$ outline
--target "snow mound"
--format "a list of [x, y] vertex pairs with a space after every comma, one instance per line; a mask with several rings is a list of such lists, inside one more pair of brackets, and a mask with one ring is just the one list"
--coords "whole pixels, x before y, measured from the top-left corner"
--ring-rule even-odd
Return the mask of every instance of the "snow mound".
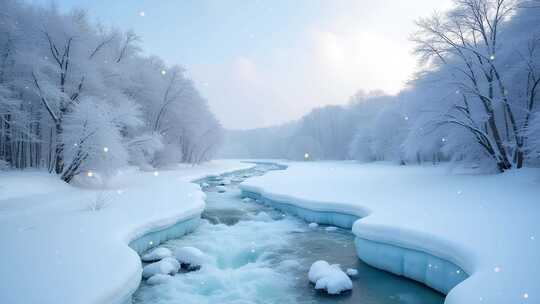
[[223, 193], [226, 192], [226, 187], [224, 186], [217, 186], [216, 189], [219, 193]]
[[143, 255], [141, 259], [142, 261], [147, 262], [155, 262], [161, 260], [166, 257], [171, 257], [173, 252], [169, 249], [164, 247], [159, 247], [152, 250], [148, 253]]
[[358, 275], [358, 271], [357, 269], [349, 268], [346, 271], [347, 275], [350, 276], [354, 276]]
[[310, 281], [315, 284], [315, 289], [321, 289], [325, 290], [330, 294], [339, 294], [344, 291], [352, 289], [352, 282], [348, 276], [343, 272], [338, 264], [333, 264], [331, 265], [327, 262], [323, 260], [320, 260], [313, 263], [309, 270], [308, 277]]
[[318, 223], [312, 222], [313, 223], [309, 223], [308, 227], [312, 229], [314, 229], [318, 227], [319, 226]]
[[172, 277], [172, 276], [165, 274], [156, 274], [152, 276], [145, 282], [150, 285], [156, 285], [163, 284], [169, 281]]
[[168, 274], [173, 275], [177, 273], [180, 268], [180, 263], [172, 257], [167, 257], [159, 261], [152, 263], [148, 265], [143, 268], [143, 272], [142, 275], [144, 279], [149, 278], [157, 274]]
[[175, 254], [176, 258], [182, 265], [182, 266], [186, 265], [188, 269], [194, 270], [199, 268], [205, 264], [210, 264], [214, 262], [211, 256], [207, 255], [197, 248], [188, 246], [176, 249]]

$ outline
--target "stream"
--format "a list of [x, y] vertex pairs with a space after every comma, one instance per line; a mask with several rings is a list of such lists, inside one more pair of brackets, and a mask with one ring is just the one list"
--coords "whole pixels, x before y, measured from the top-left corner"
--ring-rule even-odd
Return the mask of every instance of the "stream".
[[[215, 263], [203, 266], [200, 270], [179, 273], [165, 283], [158, 285], [148, 285], [143, 281], [133, 297], [134, 304], [199, 303], [349, 303], [374, 304], [407, 303], [414, 304], [442, 304], [445, 296], [419, 283], [372, 267], [362, 262], [357, 258], [353, 242], [354, 236], [349, 230], [330, 228], [322, 225], [311, 229], [306, 222], [293, 216], [285, 214], [251, 200], [241, 198], [238, 183], [243, 179], [258, 175], [277, 168], [272, 165], [259, 164], [254, 168], [209, 178], [199, 181], [207, 195], [206, 207], [201, 224], [196, 231], [179, 239], [171, 240], [161, 245], [172, 250], [189, 245], [198, 248], [215, 259]], [[353, 268], [358, 270], [358, 275], [351, 277], [354, 290], [335, 296], [331, 296], [314, 289], [307, 279], [307, 274], [312, 263], [322, 259], [332, 264], [340, 264], [342, 269]], [[232, 180], [230, 184], [223, 180]]]

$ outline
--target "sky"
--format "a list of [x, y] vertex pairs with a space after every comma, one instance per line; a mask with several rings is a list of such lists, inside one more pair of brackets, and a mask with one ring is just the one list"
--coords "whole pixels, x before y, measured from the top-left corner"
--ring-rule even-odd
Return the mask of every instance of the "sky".
[[[77, 7], [87, 10], [91, 18], [97, 22], [125, 30], [132, 29], [142, 37], [142, 48], [145, 53], [159, 56], [169, 64], [178, 64], [186, 68], [188, 76], [193, 79], [219, 120], [228, 129], [245, 129], [275, 125], [299, 118], [314, 108], [331, 104], [346, 104], [351, 95], [358, 91], [382, 90], [392, 95], [400, 91], [416, 69], [416, 60], [412, 52], [413, 45], [408, 39], [415, 29], [414, 20], [448, 8], [452, 0], [230, 0], [55, 0], [56, 4], [65, 12]], [[49, 4], [51, 0], [27, 0], [37, 4]]]

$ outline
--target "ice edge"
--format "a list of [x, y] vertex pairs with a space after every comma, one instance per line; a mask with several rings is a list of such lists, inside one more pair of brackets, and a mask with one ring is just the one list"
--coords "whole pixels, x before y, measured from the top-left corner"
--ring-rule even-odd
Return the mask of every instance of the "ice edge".
[[[416, 281], [444, 294], [448, 294], [450, 290], [469, 277], [468, 273], [461, 267], [445, 258], [417, 249], [410, 248], [382, 240], [377, 240], [375, 236], [371, 236], [370, 239], [362, 237], [355, 233], [355, 246], [358, 258], [372, 266]], [[250, 198], [284, 212], [295, 215], [307, 221], [336, 226], [347, 229], [351, 229], [356, 221], [370, 215], [369, 210], [358, 211], [352, 214], [327, 210], [314, 210], [310, 208], [300, 207], [290, 203], [268, 198], [261, 190], [254, 187], [241, 186], [242, 196]]]

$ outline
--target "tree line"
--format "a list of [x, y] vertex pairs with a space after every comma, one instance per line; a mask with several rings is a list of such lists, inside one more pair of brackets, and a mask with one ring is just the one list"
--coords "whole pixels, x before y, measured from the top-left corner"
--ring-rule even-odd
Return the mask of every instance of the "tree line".
[[[536, 165], [540, 162], [540, 106], [538, 101], [540, 93], [540, 1], [496, 0], [454, 0], [452, 8], [444, 13], [435, 13], [416, 22], [417, 30], [411, 36], [419, 62], [419, 70], [399, 94], [392, 96], [379, 92], [358, 92], [346, 106], [328, 106], [314, 110], [298, 121], [285, 126], [260, 130], [230, 132], [227, 137], [243, 143], [244, 149], [254, 156], [303, 159], [307, 152], [312, 159], [394, 160], [400, 163], [453, 161], [494, 169], [501, 172], [514, 168]], [[274, 142], [263, 151], [242, 138], [253, 137], [258, 133], [270, 134]], [[228, 142], [222, 155], [227, 156], [242, 148], [238, 143], [234, 146]]]
[[147, 169], [165, 166], [179, 162], [198, 163], [208, 160], [214, 155], [223, 135], [222, 127], [209, 109], [207, 104], [181, 66], [167, 66], [159, 57], [142, 55], [139, 37], [132, 31], [124, 32], [97, 24], [92, 24], [84, 11], [76, 10], [68, 14], [60, 13], [56, 7], [38, 7], [15, 0], [0, 0], [0, 168], [44, 168], [69, 182], [78, 174], [91, 171], [112, 172], [119, 167], [131, 164]]

